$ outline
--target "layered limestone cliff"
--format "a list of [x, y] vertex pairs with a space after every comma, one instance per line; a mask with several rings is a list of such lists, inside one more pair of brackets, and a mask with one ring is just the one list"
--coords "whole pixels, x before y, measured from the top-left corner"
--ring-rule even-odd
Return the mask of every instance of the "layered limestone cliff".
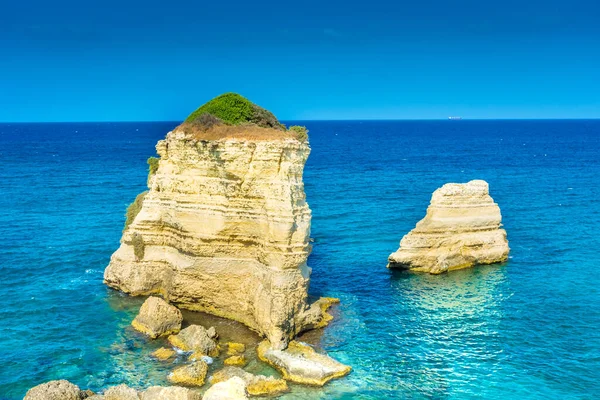
[[501, 228], [501, 215], [499, 207], [490, 196], [487, 181], [475, 180], [464, 184], [449, 183], [436, 190], [433, 194], [425, 218], [418, 222], [415, 228], [402, 238], [399, 250], [390, 255], [388, 267], [405, 269], [436, 274], [477, 265], [499, 263], [507, 260], [509, 251], [505, 230]]
[[302, 177], [304, 165], [310, 152], [307, 142], [296, 137], [291, 131], [255, 126], [212, 125], [199, 130], [184, 124], [171, 132], [155, 146], [160, 157], [156, 170], [148, 179], [149, 190], [141, 202], [141, 209], [124, 231], [119, 249], [114, 253], [104, 275], [105, 284], [133, 295], [159, 294], [179, 307], [206, 312], [241, 322], [267, 337], [275, 348], [285, 348], [289, 340], [300, 331], [323, 325], [327, 317], [320, 302], [309, 307], [307, 300], [310, 270], [306, 263], [311, 247], [309, 243], [311, 212], [305, 198]]

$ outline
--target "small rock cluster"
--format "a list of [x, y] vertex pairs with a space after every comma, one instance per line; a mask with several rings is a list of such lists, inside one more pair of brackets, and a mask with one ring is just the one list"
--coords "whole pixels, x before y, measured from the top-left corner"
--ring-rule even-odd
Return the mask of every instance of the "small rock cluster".
[[[142, 306], [139, 313], [132, 323], [133, 328], [153, 339], [168, 335], [167, 341], [173, 348], [162, 347], [151, 353], [152, 357], [160, 361], [172, 360], [182, 353], [186, 353], [186, 362], [173, 370], [167, 377], [170, 383], [177, 386], [162, 387], [158, 386], [139, 391], [124, 384], [109, 388], [101, 394], [95, 394], [88, 390], [82, 390], [74, 384], [64, 380], [48, 382], [30, 389], [24, 400], [226, 400], [235, 400], [246, 399], [250, 396], [270, 396], [282, 393], [288, 390], [287, 380], [294, 382], [321, 386], [330, 380], [348, 374], [351, 369], [327, 356], [316, 352], [308, 345], [293, 340], [285, 350], [274, 349], [268, 340], [263, 341], [257, 349], [259, 358], [279, 370], [285, 379], [252, 374], [242, 369], [247, 363], [245, 354], [246, 346], [241, 343], [228, 342], [222, 345], [226, 350], [225, 367], [215, 372], [207, 379], [212, 358], [219, 356], [221, 346], [217, 343], [218, 335], [214, 327], [206, 328], [199, 325], [191, 325], [181, 330], [183, 318], [180, 311], [162, 299], [155, 297], [149, 297]], [[202, 396], [194, 389], [204, 386], [207, 380], [213, 385]]]

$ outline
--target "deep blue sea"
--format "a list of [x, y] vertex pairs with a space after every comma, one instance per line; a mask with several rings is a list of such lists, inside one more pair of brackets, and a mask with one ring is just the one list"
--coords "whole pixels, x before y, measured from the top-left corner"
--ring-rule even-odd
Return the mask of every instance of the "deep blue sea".
[[[311, 153], [304, 176], [307, 199], [313, 211], [312, 295], [340, 297], [333, 323], [324, 330], [307, 334], [305, 339], [355, 369], [350, 375], [317, 390], [294, 385], [287, 399], [600, 399], [600, 121], [437, 121], [303, 122], [310, 130]], [[122, 382], [138, 387], [164, 383], [169, 367], [147, 357], [160, 344], [147, 342], [128, 327], [142, 300], [129, 298], [106, 288], [102, 282], [103, 270], [119, 244], [126, 206], [145, 188], [148, 157], [155, 154], [154, 146], [176, 123], [139, 123], [0, 124], [0, 399], [21, 399], [28, 388], [48, 380], [63, 378], [95, 391]], [[505, 265], [487, 266], [435, 276], [387, 271], [386, 257], [398, 248], [399, 241], [424, 215], [432, 192], [446, 182], [466, 182], [473, 179], [488, 180], [492, 197], [500, 206], [511, 249], [510, 259]], [[251, 340], [253, 335], [231, 322], [219, 321], [221, 336]], [[187, 321], [212, 322], [209, 317], [186, 312]], [[248, 368], [268, 370], [254, 362]]]

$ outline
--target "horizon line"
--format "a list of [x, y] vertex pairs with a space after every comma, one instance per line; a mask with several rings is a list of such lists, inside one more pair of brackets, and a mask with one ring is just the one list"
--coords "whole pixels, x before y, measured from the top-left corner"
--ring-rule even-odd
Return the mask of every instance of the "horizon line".
[[[478, 118], [459, 117], [461, 119], [452, 119], [446, 117], [444, 118], [376, 118], [354, 119], [280, 119], [284, 122], [289, 121], [295, 122], [299, 121], [306, 122], [363, 122], [414, 121], [447, 121], [457, 123], [468, 121], [578, 121], [600, 120], [600, 117], [546, 118]], [[50, 124], [73, 123], [172, 123], [181, 123], [184, 121], [174, 120], [116, 120], [112, 121], [106, 120], [101, 121], [87, 120], [81, 121], [0, 121], [0, 124]]]

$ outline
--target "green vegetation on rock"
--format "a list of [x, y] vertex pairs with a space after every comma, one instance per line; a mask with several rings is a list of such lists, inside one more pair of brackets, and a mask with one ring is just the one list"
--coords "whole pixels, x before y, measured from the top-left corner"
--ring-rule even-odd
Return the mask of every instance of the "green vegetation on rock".
[[155, 157], [152, 157], [148, 158], [147, 162], [149, 166], [149, 177], [155, 174], [158, 169], [159, 163], [159, 158]]
[[185, 122], [189, 123], [193, 123], [201, 118], [205, 114], [210, 114], [227, 124], [236, 125], [247, 123], [255, 124], [261, 127], [283, 130], [284, 127], [271, 112], [253, 103], [241, 95], [234, 93], [225, 93], [209, 101], [189, 115]]
[[297, 139], [301, 142], [306, 142], [308, 139], [308, 130], [306, 127], [302, 126], [291, 126], [290, 128], [289, 126], [289, 131], [293, 133]]
[[139, 194], [134, 201], [134, 202], [129, 205], [126, 212], [126, 219], [124, 229], [126, 229], [133, 222], [135, 218], [141, 210], [143, 201], [145, 196], [149, 191], [146, 191]]

